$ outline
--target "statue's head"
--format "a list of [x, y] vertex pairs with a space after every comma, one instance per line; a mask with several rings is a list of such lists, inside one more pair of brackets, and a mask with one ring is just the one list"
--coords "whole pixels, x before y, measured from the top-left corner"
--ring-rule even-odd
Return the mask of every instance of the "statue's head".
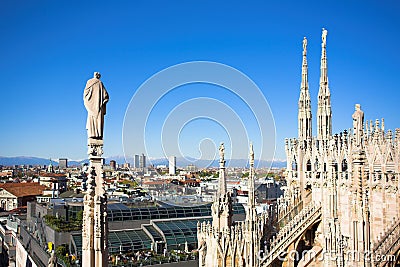
[[360, 110], [361, 107], [360, 104], [355, 104], [355, 110]]
[[101, 75], [99, 72], [94, 72], [94, 78], [100, 79]]

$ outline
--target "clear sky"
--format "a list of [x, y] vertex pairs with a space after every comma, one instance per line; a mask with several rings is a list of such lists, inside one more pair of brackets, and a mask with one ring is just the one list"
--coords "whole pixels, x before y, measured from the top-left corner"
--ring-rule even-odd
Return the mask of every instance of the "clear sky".
[[[134, 93], [152, 75], [170, 66], [185, 62], [199, 60], [223, 63], [239, 70], [253, 80], [262, 91], [271, 108], [276, 123], [276, 158], [284, 158], [284, 137], [297, 137], [297, 103], [300, 85], [302, 40], [305, 35], [308, 39], [309, 82], [313, 108], [315, 133], [316, 103], [319, 79], [321, 28], [328, 29], [327, 47], [329, 80], [332, 97], [333, 131], [337, 132], [350, 127], [355, 103], [360, 103], [367, 119], [385, 118], [386, 129], [400, 127], [399, 105], [400, 19], [400, 4], [396, 1], [25, 1], [3, 0], [0, 4], [0, 82], [1, 93], [0, 116], [1, 121], [0, 142], [0, 156], [32, 156], [59, 158], [82, 159], [86, 157], [86, 111], [83, 105], [82, 95], [86, 80], [92, 77], [94, 71], [99, 71], [110, 96], [105, 125], [105, 156], [122, 155], [122, 129], [125, 112]], [[198, 141], [207, 137], [210, 132], [220, 131], [218, 123], [206, 127], [197, 121], [182, 131], [181, 149], [185, 155], [196, 156], [198, 152]], [[169, 102], [165, 99], [158, 104], [160, 108], [152, 120], [169, 111], [166, 107], [172, 108], [188, 99], [186, 94], [181, 101], [176, 97]], [[198, 97], [209, 97], [206, 86], [192, 86], [202, 91]], [[216, 93], [215, 98], [223, 102], [228, 96]], [[197, 134], [194, 143], [189, 138], [193, 132]], [[216, 136], [221, 139], [228, 138], [223, 132]], [[142, 153], [133, 149], [133, 153]]]

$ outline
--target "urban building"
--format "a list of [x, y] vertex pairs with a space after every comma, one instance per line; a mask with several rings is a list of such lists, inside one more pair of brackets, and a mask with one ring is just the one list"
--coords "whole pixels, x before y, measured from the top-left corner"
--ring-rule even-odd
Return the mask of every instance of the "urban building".
[[142, 153], [140, 156], [139, 163], [139, 167], [141, 168], [145, 168], [146, 166], [146, 156]]
[[171, 156], [168, 158], [169, 162], [169, 175], [176, 175], [176, 158], [175, 156]]
[[4, 210], [9, 211], [17, 208], [26, 206], [28, 201], [35, 201], [36, 197], [42, 195], [44, 190], [45, 190], [45, 186], [41, 185], [38, 183], [6, 183], [4, 184], [0, 184], [0, 207]]
[[139, 155], [134, 155], [134, 168], [140, 168], [140, 164]]
[[64, 158], [60, 158], [59, 161], [59, 169], [64, 169], [68, 168], [68, 159]]
[[116, 170], [117, 168], [116, 161], [114, 160], [110, 160], [110, 164], [111, 170]]
[[54, 191], [54, 193], [58, 195], [58, 194], [66, 191], [67, 189], [67, 182], [68, 180], [66, 174], [62, 173], [40, 173], [39, 176], [39, 184], [44, 186], [48, 189], [52, 191]]

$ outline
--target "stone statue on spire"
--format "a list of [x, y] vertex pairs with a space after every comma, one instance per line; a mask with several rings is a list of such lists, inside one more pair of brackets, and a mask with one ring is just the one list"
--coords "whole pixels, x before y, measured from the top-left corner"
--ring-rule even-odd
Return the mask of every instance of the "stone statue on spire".
[[224, 143], [221, 143], [219, 147], [220, 162], [224, 162], [224, 153], [225, 149], [224, 147]]
[[304, 37], [303, 42], [303, 55], [304, 57], [307, 53], [307, 39], [308, 38]]
[[322, 47], [326, 47], [326, 41], [327, 33], [328, 33], [326, 29], [324, 28], [322, 28]]
[[359, 147], [361, 146], [361, 142], [363, 135], [364, 130], [363, 126], [364, 118], [364, 113], [361, 109], [361, 108], [360, 104], [356, 104], [355, 107], [355, 111], [352, 116], [353, 120], [353, 129], [354, 133], [355, 141], [356, 146]]
[[254, 154], [253, 145], [254, 144], [250, 143], [250, 156], [249, 154], [250, 160], [250, 166], [254, 166]]
[[101, 76], [99, 72], [94, 72], [94, 78], [88, 80], [84, 90], [83, 100], [84, 98], [84, 104], [88, 112], [86, 127], [89, 140], [90, 139], [96, 139], [101, 140], [103, 139], [104, 117], [106, 113], [106, 105], [109, 100], [109, 95], [100, 79]]

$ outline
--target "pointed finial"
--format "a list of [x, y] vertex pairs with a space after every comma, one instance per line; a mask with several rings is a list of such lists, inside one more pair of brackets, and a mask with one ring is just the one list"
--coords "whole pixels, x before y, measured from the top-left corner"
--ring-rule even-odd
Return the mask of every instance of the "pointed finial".
[[303, 56], [306, 56], [307, 52], [307, 39], [308, 38], [304, 37], [303, 42]]
[[374, 121], [370, 120], [370, 133], [373, 134], [374, 130], [373, 126], [373, 122]]
[[376, 119], [375, 121], [375, 125], [376, 133], [379, 129], [379, 125], [380, 123], [379, 119]]

